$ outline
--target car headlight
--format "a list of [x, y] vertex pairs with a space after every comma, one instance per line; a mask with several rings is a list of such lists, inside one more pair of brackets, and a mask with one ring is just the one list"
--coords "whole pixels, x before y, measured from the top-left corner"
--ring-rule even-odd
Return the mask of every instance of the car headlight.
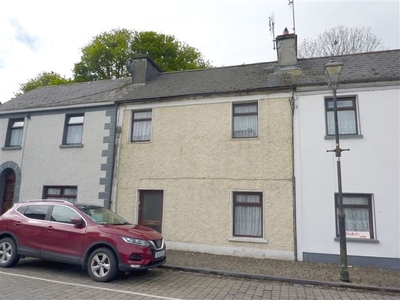
[[122, 237], [122, 238], [125, 242], [130, 244], [137, 245], [145, 247], [149, 247], [150, 245], [150, 243], [146, 240], [139, 239], [135, 238], [126, 237]]

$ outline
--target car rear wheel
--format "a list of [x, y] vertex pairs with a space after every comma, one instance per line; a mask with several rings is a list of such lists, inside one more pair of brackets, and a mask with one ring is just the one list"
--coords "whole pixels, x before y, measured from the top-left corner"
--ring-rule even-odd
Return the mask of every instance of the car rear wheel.
[[118, 271], [117, 260], [115, 255], [113, 251], [107, 248], [99, 248], [92, 252], [89, 258], [88, 271], [90, 277], [96, 281], [105, 282], [109, 281], [113, 279], [117, 276]]
[[7, 268], [7, 267], [11, 267], [17, 264], [20, 258], [20, 255], [17, 255], [17, 249], [16, 244], [13, 239], [9, 238], [4, 238], [0, 240], [0, 267]]

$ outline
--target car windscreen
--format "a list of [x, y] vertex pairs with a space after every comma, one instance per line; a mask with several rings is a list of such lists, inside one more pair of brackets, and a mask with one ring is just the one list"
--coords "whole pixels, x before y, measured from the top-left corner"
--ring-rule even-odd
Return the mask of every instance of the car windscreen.
[[99, 224], [108, 225], [121, 225], [130, 224], [126, 220], [121, 217], [108, 209], [100, 206], [82, 205], [76, 205], [76, 207], [86, 214], [88, 216], [95, 222]]

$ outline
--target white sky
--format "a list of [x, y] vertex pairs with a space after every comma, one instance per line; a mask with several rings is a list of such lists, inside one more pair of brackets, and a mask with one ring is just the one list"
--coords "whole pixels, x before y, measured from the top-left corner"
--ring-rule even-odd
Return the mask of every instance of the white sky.
[[[121, 28], [140, 31], [155, 31], [159, 33], [174, 35], [176, 39], [196, 48], [215, 66], [226, 66], [277, 60], [273, 48], [272, 35], [269, 29], [269, 17], [274, 14], [275, 24], [275, 35], [280, 35], [286, 26], [293, 33], [293, 16], [289, 0], [117, 0], [110, 1], [94, 0], [75, 0], [65, 1], [43, 0], [13, 0], [0, 2], [0, 102], [4, 103], [13, 97], [18, 92], [20, 83], [24, 83], [44, 71], [48, 72], [53, 71], [70, 78], [74, 64], [80, 61], [80, 49], [89, 43], [94, 36], [112, 29]], [[400, 0], [356, 0], [352, 1], [336, 0], [294, 0], [296, 33], [299, 42], [306, 37], [313, 38], [327, 29], [339, 25], [365, 27], [371, 27], [371, 31], [381, 39], [387, 49], [400, 49]]]

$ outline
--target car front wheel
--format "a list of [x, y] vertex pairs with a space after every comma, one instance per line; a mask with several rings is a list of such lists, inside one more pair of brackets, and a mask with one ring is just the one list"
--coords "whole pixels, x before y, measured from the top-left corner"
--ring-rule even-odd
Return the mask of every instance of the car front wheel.
[[113, 251], [107, 248], [99, 248], [92, 252], [89, 258], [88, 268], [88, 272], [91, 278], [96, 281], [105, 282], [109, 281], [115, 278], [118, 272], [117, 260], [115, 255]]
[[17, 264], [20, 258], [20, 255], [17, 255], [17, 249], [16, 244], [13, 239], [9, 238], [4, 238], [0, 240], [0, 267], [7, 268], [7, 267], [11, 267]]

